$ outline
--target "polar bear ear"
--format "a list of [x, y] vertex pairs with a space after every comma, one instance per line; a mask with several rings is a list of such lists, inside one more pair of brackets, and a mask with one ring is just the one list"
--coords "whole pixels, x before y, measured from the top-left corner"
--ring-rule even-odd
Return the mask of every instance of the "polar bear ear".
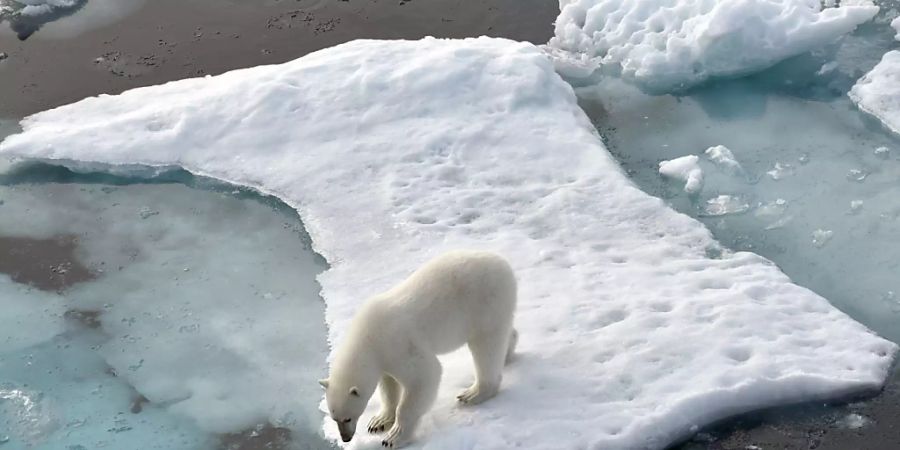
[[329, 385], [329, 383], [328, 379], [320, 379], [318, 382], [322, 387], [327, 389]]
[[351, 387], [349, 393], [354, 396], [359, 397], [360, 395], [357, 387], [355, 386], [353, 387]]

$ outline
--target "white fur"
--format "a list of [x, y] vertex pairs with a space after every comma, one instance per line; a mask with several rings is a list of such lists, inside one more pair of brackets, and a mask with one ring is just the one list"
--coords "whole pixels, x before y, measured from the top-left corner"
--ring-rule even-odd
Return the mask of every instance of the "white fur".
[[510, 265], [499, 255], [480, 251], [452, 251], [429, 261], [405, 280], [388, 291], [369, 299], [355, 316], [345, 338], [337, 348], [328, 379], [323, 381], [329, 410], [346, 442], [352, 438], [357, 420], [379, 384], [381, 388], [382, 411], [369, 422], [369, 432], [388, 431], [382, 443], [386, 447], [399, 447], [410, 440], [421, 417], [431, 407], [437, 392], [442, 369], [436, 355], [453, 351], [468, 343], [476, 368], [476, 381], [457, 397], [461, 403], [476, 404], [495, 396], [502, 380], [502, 368], [513, 352], [517, 336], [512, 326], [516, 300], [516, 282]]

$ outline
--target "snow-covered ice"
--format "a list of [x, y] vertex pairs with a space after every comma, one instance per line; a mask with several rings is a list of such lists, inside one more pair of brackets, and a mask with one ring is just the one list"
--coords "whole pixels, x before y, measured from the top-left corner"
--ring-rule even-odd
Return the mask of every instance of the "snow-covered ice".
[[[454, 394], [472, 379], [472, 366], [464, 351], [444, 356], [444, 378], [436, 406], [424, 420], [419, 443], [429, 448], [661, 448], [712, 421], [760, 407], [879, 388], [897, 349], [811, 292], [794, 284], [768, 260], [754, 254], [722, 250], [704, 226], [636, 188], [607, 152], [568, 85], [558, 77], [546, 55], [529, 44], [483, 38], [473, 40], [359, 41], [324, 50], [282, 65], [260, 67], [85, 100], [26, 118], [23, 132], [0, 143], [1, 153], [48, 159], [82, 169], [97, 164], [175, 166], [276, 195], [298, 210], [318, 251], [331, 265], [320, 277], [330, 341], [339, 340], [356, 308], [367, 296], [391, 286], [429, 258], [449, 248], [476, 247], [497, 251], [511, 259], [519, 277], [521, 297], [517, 314], [521, 355], [506, 371], [504, 389], [496, 399], [474, 408], [455, 407]], [[266, 408], [273, 396], [215, 400], [216, 420], [226, 423], [247, 409]], [[232, 380], [209, 377], [204, 387], [216, 393], [232, 385]], [[815, 17], [851, 17], [853, 10]], [[159, 396], [178, 386], [156, 385]], [[330, 420], [324, 422], [328, 436], [337, 437]], [[351, 447], [378, 441], [361, 436]], [[250, 339], [247, 351], [260, 344]]]
[[6, 3], [17, 3], [22, 6], [18, 11], [19, 14], [26, 16], [36, 16], [50, 13], [58, 9], [65, 9], [74, 7], [79, 4], [82, 0], [11, 0]]
[[894, 50], [886, 53], [880, 62], [854, 85], [848, 94], [853, 102], [862, 110], [876, 117], [888, 128], [896, 133], [900, 133], [900, 50]]
[[879, 8], [867, 1], [843, 1], [839, 7], [823, 7], [821, 0], [755, 0], [733, 1], [697, 0], [560, 0], [561, 12], [555, 23], [555, 36], [549, 44], [553, 47], [594, 57], [594, 64], [633, 80], [651, 90], [664, 91], [685, 89], [713, 77], [738, 76], [764, 69], [784, 59], [822, 46], [848, 33], [877, 14]]
[[689, 155], [673, 159], [659, 162], [659, 173], [664, 176], [682, 181], [684, 182], [684, 191], [690, 194], [694, 194], [700, 191], [703, 185], [703, 172], [699, 165], [699, 158], [695, 155]]

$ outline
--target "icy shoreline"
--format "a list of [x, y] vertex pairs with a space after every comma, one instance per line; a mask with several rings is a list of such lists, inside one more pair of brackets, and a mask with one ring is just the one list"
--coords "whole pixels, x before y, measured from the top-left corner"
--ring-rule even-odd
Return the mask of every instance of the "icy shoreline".
[[445, 375], [438, 403], [426, 419], [421, 438], [435, 448], [507, 448], [521, 442], [536, 448], [595, 446], [622, 448], [661, 448], [708, 423], [759, 407], [833, 397], [880, 387], [897, 346], [874, 335], [810, 291], [793, 284], [771, 263], [753, 254], [720, 252], [706, 228], [635, 188], [602, 145], [568, 85], [557, 76], [546, 56], [529, 44], [492, 40], [359, 41], [318, 52], [290, 63], [236, 71], [210, 78], [192, 79], [95, 98], [35, 115], [23, 121], [25, 131], [0, 143], [1, 153], [56, 160], [78, 167], [74, 160], [111, 164], [172, 165], [278, 196], [299, 211], [318, 250], [332, 265], [321, 277], [331, 341], [337, 340], [360, 301], [394, 283], [431, 255], [452, 247], [475, 246], [497, 250], [513, 260], [522, 284], [519, 317], [522, 357], [507, 373], [508, 385], [497, 399], [476, 409], [456, 409], [451, 397], [472, 375], [465, 353], [444, 357]]

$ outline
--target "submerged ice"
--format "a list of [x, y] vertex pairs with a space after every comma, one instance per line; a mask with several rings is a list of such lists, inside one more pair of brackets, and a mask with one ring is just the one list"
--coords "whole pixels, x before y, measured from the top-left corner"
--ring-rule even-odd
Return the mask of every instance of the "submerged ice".
[[[49, 293], [0, 275], [0, 438], [6, 436], [9, 448], [155, 448], [192, 450], [221, 448], [258, 428], [272, 429], [309, 448], [329, 447], [319, 436], [318, 389], [315, 380], [323, 374], [327, 349], [322, 306], [314, 276], [324, 268], [310, 249], [294, 211], [243, 190], [176, 172], [164, 173], [149, 185], [101, 174], [79, 175], [55, 167], [26, 165], [9, 166], [0, 177], [0, 236], [37, 239], [76, 236], [76, 255], [96, 277]], [[192, 188], [171, 181], [190, 183]]]
[[[810, 291], [795, 285], [769, 261], [751, 253], [724, 251], [702, 225], [637, 189], [611, 158], [567, 84], [557, 76], [545, 54], [531, 45], [486, 38], [473, 40], [359, 41], [324, 50], [285, 64], [247, 69], [90, 99], [26, 118], [23, 131], [0, 144], [3, 154], [50, 159], [77, 169], [104, 167], [123, 172], [138, 165], [181, 166], [189, 170], [275, 194], [299, 210], [318, 250], [332, 265], [320, 276], [331, 343], [339, 340], [355, 310], [367, 296], [389, 287], [431, 256], [449, 248], [476, 247], [498, 251], [513, 261], [521, 286], [517, 318], [521, 355], [506, 373], [505, 388], [497, 398], [477, 408], [457, 409], [452, 397], [471, 380], [471, 363], [463, 352], [444, 356], [444, 379], [435, 409], [424, 418], [420, 441], [429, 448], [593, 447], [614, 448], [662, 448], [708, 423], [754, 408], [876, 389], [882, 384], [896, 349]], [[139, 389], [176, 402], [175, 412], [196, 417], [202, 427], [213, 429], [284, 404], [283, 391], [269, 391], [297, 368], [287, 365], [273, 371], [256, 367], [261, 362], [275, 363], [262, 350], [286, 344], [249, 333], [237, 342], [201, 323], [200, 331], [230, 344], [227, 354], [241, 355], [244, 366], [213, 353], [203, 367], [256, 375], [254, 386], [237, 385], [191, 366], [157, 382], [140, 374], [157, 372], [172, 363], [170, 355], [152, 353], [144, 361], [118, 349], [130, 343], [117, 341], [104, 356], [119, 367], [136, 368], [128, 377]], [[613, 88], [607, 108], [626, 131], [641, 130], [651, 152], [689, 117], [685, 115], [649, 122], [640, 117], [671, 111], [670, 105]], [[129, 294], [113, 316], [114, 332], [144, 340], [161, 327], [176, 342], [171, 326], [190, 324], [197, 316], [174, 314], [165, 320], [128, 313], [131, 309], [174, 293], [164, 284], [153, 294]], [[745, 144], [718, 138], [673, 147], [665, 160], [724, 144], [750, 175], [769, 162], [744, 155]], [[699, 158], [711, 168], [698, 201], [725, 179], [738, 184], [721, 149], [712, 159]], [[233, 276], [235, 257], [213, 260], [201, 279]], [[188, 288], [179, 270], [193, 267], [189, 260], [171, 259], [168, 267], [149, 267]], [[176, 380], [193, 377], [204, 382], [192, 385], [200, 399], [186, 398]], [[202, 398], [214, 403], [215, 417], [201, 415]], [[645, 160], [656, 178], [658, 154], [651, 153]], [[283, 316], [261, 316], [257, 325], [279, 321]], [[121, 287], [146, 278], [135, 272]], [[203, 301], [194, 306], [215, 310], [218, 305]], [[249, 225], [234, 245], [254, 232]], [[843, 231], [835, 227], [830, 249]], [[140, 220], [150, 225], [165, 213]], [[83, 301], [96, 306], [96, 296], [83, 296]], [[872, 186], [874, 174], [858, 186]], [[205, 224], [219, 230], [226, 221]], [[787, 186], [800, 176], [778, 181]], [[326, 420], [326, 434], [337, 436]], [[174, 248], [193, 243], [181, 239]], [[365, 436], [351, 445], [366, 445]]]

